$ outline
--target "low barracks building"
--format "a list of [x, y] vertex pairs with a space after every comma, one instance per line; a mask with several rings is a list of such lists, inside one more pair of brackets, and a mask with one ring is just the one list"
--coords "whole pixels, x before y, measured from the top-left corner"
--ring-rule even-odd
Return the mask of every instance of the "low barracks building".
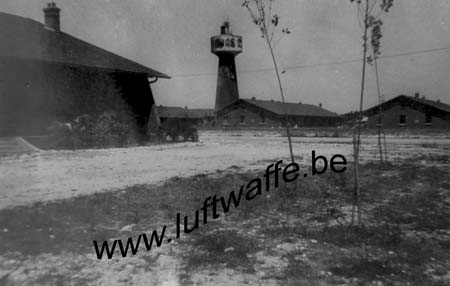
[[366, 124], [367, 128], [373, 128], [378, 126], [379, 122], [379, 111], [381, 106], [382, 114], [382, 126], [385, 128], [425, 128], [450, 129], [450, 105], [438, 101], [429, 100], [416, 94], [415, 97], [403, 95], [398, 96], [379, 105], [373, 107], [365, 111], [364, 114], [368, 118]]
[[286, 118], [291, 127], [325, 127], [336, 126], [341, 123], [341, 117], [337, 114], [324, 109], [321, 105], [317, 106], [308, 104], [296, 103], [284, 103], [272, 100], [260, 100], [253, 98], [251, 99], [240, 99], [233, 103], [216, 112], [217, 122], [217, 126], [230, 127], [263, 127], [270, 128], [283, 126]]

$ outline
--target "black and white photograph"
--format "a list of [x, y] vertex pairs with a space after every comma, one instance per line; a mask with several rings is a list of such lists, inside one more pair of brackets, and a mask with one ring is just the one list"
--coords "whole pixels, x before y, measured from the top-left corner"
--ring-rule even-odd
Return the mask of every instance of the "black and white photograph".
[[7, 0], [0, 0], [0, 286], [32, 285], [159, 286], [209, 285], [218, 286], [450, 286], [450, 0]]

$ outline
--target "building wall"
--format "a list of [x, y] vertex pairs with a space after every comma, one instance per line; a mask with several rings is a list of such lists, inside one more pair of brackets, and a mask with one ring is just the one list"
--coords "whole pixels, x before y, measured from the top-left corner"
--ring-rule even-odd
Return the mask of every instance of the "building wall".
[[[268, 111], [255, 106], [248, 106], [239, 102], [232, 105], [219, 114], [217, 118], [217, 126], [238, 127], [264, 127], [269, 128], [273, 127], [275, 128], [283, 126], [284, 116], [274, 114]], [[293, 128], [295, 126], [302, 127], [306, 126], [311, 127], [336, 126], [340, 123], [340, 118], [304, 116], [288, 116], [288, 120]]]
[[48, 126], [55, 120], [62, 121], [69, 121], [83, 114], [97, 115], [108, 110], [112, 110], [129, 114], [131, 120], [135, 120], [137, 126], [147, 122], [153, 100], [146, 76], [130, 78], [128, 74], [119, 74], [87, 68], [48, 64], [37, 62], [0, 59], [0, 136], [27, 135], [34, 135], [45, 134]]
[[282, 127], [281, 120], [272, 115], [269, 114], [263, 110], [251, 110], [241, 105], [234, 105], [222, 114], [217, 117], [217, 121], [216, 124], [218, 128], [222, 126], [227, 127]]
[[[426, 114], [420, 111], [415, 110], [408, 106], [403, 106], [397, 105], [383, 112], [383, 127], [386, 128], [450, 128], [450, 121], [443, 120], [439, 118], [431, 116], [431, 124], [426, 124]], [[378, 113], [369, 117], [367, 123], [367, 127], [372, 128], [377, 127], [378, 119]], [[406, 121], [405, 125], [400, 123], [400, 115], [404, 115]]]

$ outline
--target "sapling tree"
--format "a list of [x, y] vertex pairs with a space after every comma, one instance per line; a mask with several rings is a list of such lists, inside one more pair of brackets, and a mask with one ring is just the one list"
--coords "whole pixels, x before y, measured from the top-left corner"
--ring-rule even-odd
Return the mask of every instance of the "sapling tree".
[[[352, 213], [352, 224], [354, 223], [355, 213], [355, 207], [357, 210], [357, 224], [361, 226], [362, 222], [360, 191], [359, 154], [360, 150], [361, 139], [362, 112], [365, 88], [366, 67], [366, 63], [373, 64], [375, 65], [376, 70], [378, 97], [381, 104], [379, 88], [377, 60], [380, 54], [380, 41], [382, 36], [381, 29], [383, 23], [380, 18], [383, 13], [387, 13], [392, 8], [394, 0], [350, 0], [351, 3], [355, 3], [357, 6], [359, 19], [362, 23], [363, 37], [362, 36], [363, 44], [363, 53], [360, 96], [358, 116], [356, 122], [354, 140], [354, 169], [354, 201]], [[368, 56], [368, 43], [370, 37], [370, 46], [372, 50], [372, 55]], [[379, 148], [381, 148], [381, 129], [379, 129]], [[381, 122], [381, 114], [379, 114], [379, 125]], [[380, 151], [380, 156], [382, 156], [382, 151]]]
[[[273, 2], [276, 0], [244, 0], [242, 4], [248, 11], [253, 22], [259, 29], [261, 33], [261, 37], [265, 40], [269, 48], [275, 71], [282, 102], [285, 103], [285, 99], [279, 70], [274, 50], [276, 45], [284, 35], [290, 34], [289, 28], [280, 26], [280, 16], [273, 12]], [[284, 123], [286, 130], [288, 141], [291, 160], [294, 163], [294, 157], [289, 122], [286, 113], [284, 113]]]

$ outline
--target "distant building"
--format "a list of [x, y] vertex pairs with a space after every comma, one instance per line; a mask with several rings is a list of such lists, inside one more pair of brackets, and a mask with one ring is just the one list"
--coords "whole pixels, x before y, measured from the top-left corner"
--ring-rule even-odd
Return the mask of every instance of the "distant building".
[[217, 118], [217, 125], [227, 127], [282, 127], [286, 117], [290, 127], [308, 127], [331, 126], [335, 126], [339, 125], [341, 121], [341, 117], [337, 114], [322, 108], [322, 105], [317, 106], [308, 104], [296, 103], [283, 103], [278, 101], [268, 100], [260, 100], [254, 98], [250, 99], [240, 99], [234, 103], [216, 112]]
[[44, 133], [53, 120], [68, 121], [82, 114], [96, 115], [108, 110], [129, 110], [130, 117], [135, 123], [138, 130], [145, 133], [154, 101], [150, 84], [160, 78], [170, 78], [164, 74], [122, 57], [83, 41], [61, 31], [60, 26], [60, 9], [52, 2], [44, 10], [45, 24], [29, 19], [0, 12], [0, 136], [23, 135], [39, 135]]
[[191, 109], [179, 107], [165, 106], [160, 105], [155, 107], [156, 115], [159, 119], [161, 125], [169, 121], [176, 121], [184, 124], [185, 123], [197, 127], [211, 127], [214, 123], [214, 110], [210, 109]]
[[368, 109], [364, 113], [367, 118], [366, 126], [369, 128], [377, 127], [379, 123], [379, 111], [381, 106], [382, 114], [382, 118], [381, 120], [383, 128], [450, 128], [450, 105], [443, 103], [438, 100], [435, 101], [426, 99], [417, 94], [414, 97], [403, 95], [398, 96], [381, 104]]
[[316, 106], [298, 103], [284, 103], [276, 101], [269, 101], [253, 99], [239, 99], [239, 94], [235, 62], [235, 57], [243, 51], [243, 42], [241, 36], [233, 35], [230, 30], [229, 22], [225, 22], [221, 27], [220, 34], [211, 38], [211, 52], [218, 56], [219, 60], [216, 95], [215, 108], [216, 121], [214, 125], [217, 127], [247, 127], [251, 128], [258, 127], [280, 127], [284, 125], [286, 119], [290, 126], [334, 126], [339, 124], [341, 116], [324, 109], [320, 106]]

